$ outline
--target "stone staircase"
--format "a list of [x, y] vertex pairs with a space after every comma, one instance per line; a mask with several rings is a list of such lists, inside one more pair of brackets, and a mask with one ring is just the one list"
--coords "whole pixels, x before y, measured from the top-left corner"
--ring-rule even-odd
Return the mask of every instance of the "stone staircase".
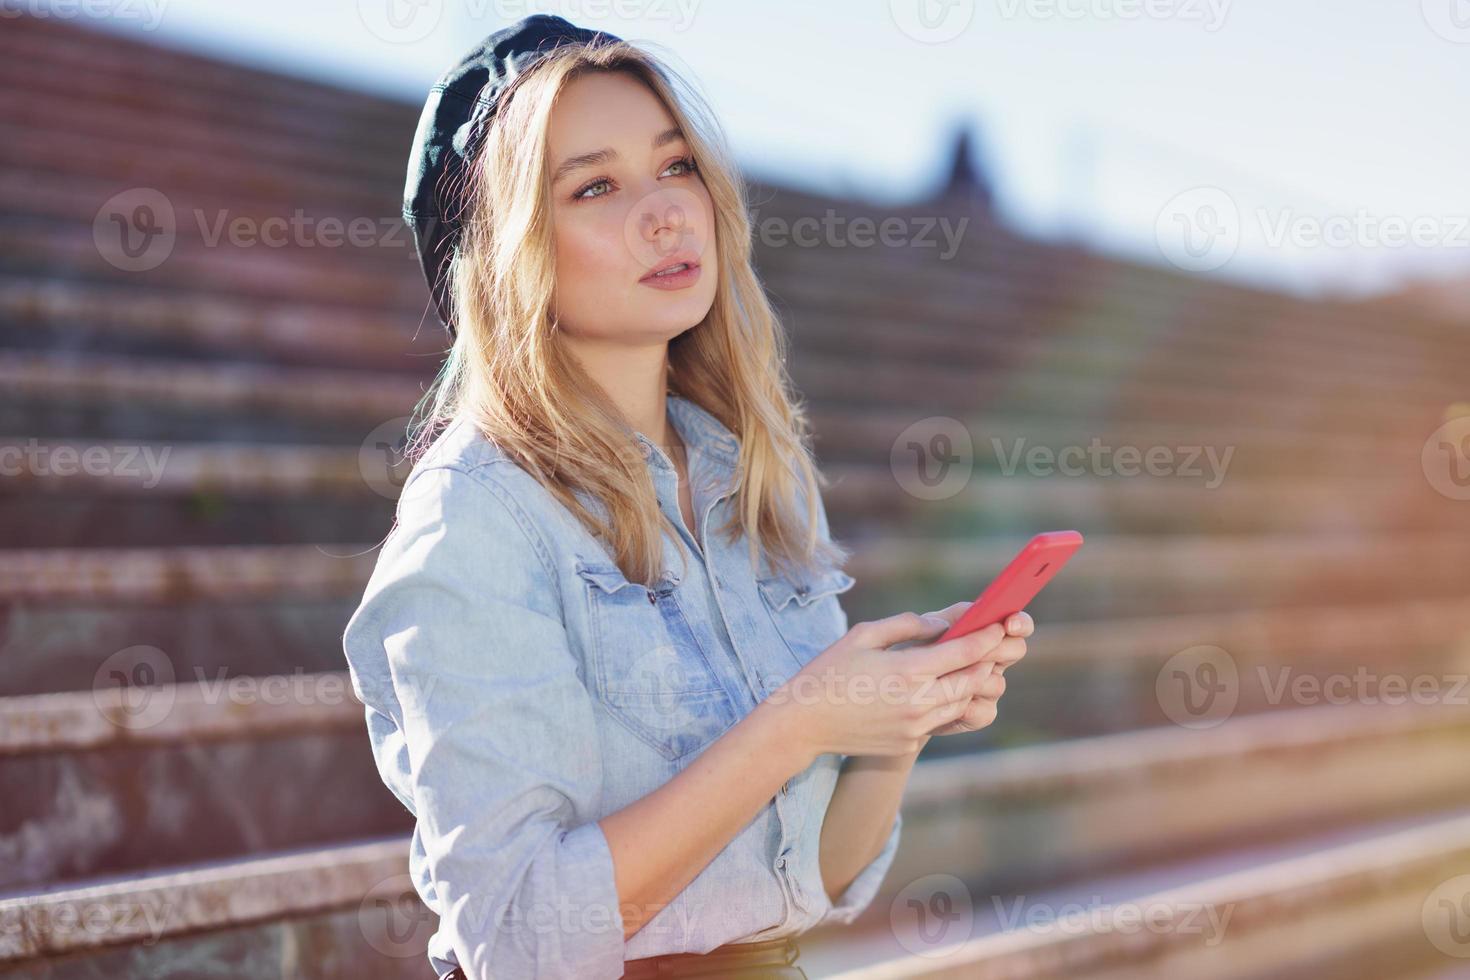
[[[1136, 266], [1016, 235], [957, 197], [889, 210], [758, 186], [761, 218], [967, 216], [963, 246], [945, 261], [931, 249], [758, 247], [758, 264], [792, 332], [791, 371], [812, 412], [835, 534], [854, 549], [851, 620], [969, 599], [1034, 530], [1076, 527], [1089, 543], [1031, 610], [1039, 626], [990, 730], [931, 743], [905, 798], [906, 835], [883, 893], [854, 927], [804, 942], [811, 976], [1448, 976], [1470, 951], [1455, 878], [1470, 873], [1470, 714], [1455, 681], [1470, 672], [1470, 503], [1435, 490], [1426, 439], [1469, 400], [1470, 330], [1411, 309], [1306, 301]], [[417, 107], [271, 76], [52, 19], [7, 18], [0, 47], [0, 459], [24, 461], [1, 479], [0, 977], [421, 977], [431, 921], [406, 878], [408, 815], [377, 779], [339, 639], [390, 524], [398, 474], [386, 456], [443, 348], [405, 234], [325, 245], [331, 222], [393, 222]], [[1078, 898], [1109, 909], [1135, 902], [1234, 910], [1222, 942], [1205, 946], [1186, 931], [1000, 927], [1005, 902], [1057, 909]], [[1083, 451], [1092, 444], [1229, 460], [1222, 474], [1005, 471], [1013, 450]], [[115, 196], [159, 190], [176, 215], [172, 249], [157, 267], [136, 271], [95, 232]], [[941, 500], [921, 499], [904, 480], [918, 422], [972, 439], [963, 489]], [[319, 238], [279, 246], [209, 241], [218, 224], [301, 214]], [[1229, 709], [1196, 716], [1174, 680], [1224, 668]], [[939, 910], [938, 895], [969, 903], [964, 932], [921, 930], [914, 909]], [[1393, 696], [1385, 679], [1426, 680], [1430, 696]]]

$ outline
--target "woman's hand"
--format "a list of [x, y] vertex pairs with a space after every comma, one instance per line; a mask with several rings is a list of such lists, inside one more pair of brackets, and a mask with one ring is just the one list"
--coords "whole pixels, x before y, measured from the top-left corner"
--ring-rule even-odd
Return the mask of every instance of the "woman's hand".
[[941, 643], [930, 643], [899, 650], [889, 649], [897, 644], [935, 639], [969, 603], [961, 603], [929, 618], [910, 611], [880, 620], [858, 623], [767, 698], [791, 716], [792, 731], [811, 757], [829, 752], [850, 755], [902, 756], [916, 754], [932, 733], [970, 716], [983, 717], [986, 709], [974, 703], [993, 704], [993, 698], [977, 697], [997, 662], [1003, 667], [1015, 661], [1025, 650], [1007, 642], [999, 624]]
[[[955, 720], [932, 731], [927, 737], [958, 734], [981, 730], [994, 722], [998, 712], [998, 701], [1006, 689], [1003, 673], [1006, 668], [1021, 659], [1026, 653], [1026, 638], [1034, 632], [1034, 620], [1023, 611], [1008, 617], [1004, 624], [1004, 634], [993, 648], [993, 653], [980, 663], [964, 670], [984, 674], [967, 709]], [[944, 624], [935, 626], [932, 635], [936, 637], [956, 621], [973, 602], [964, 601], [935, 612], [926, 613], [925, 617], [938, 617]], [[997, 630], [996, 625], [986, 630]]]

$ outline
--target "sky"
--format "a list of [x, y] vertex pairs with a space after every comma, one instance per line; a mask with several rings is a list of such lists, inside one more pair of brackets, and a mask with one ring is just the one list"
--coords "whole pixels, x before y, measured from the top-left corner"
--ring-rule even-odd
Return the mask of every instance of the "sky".
[[578, 0], [558, 3], [527, 0], [257, 0], [237, 2], [145, 0], [0, 0], [53, 16], [76, 16], [77, 7], [103, 12], [108, 27], [219, 57], [421, 103], [434, 78], [486, 35], [530, 13], [550, 13], [647, 45], [692, 81], [709, 100], [748, 176], [882, 206], [923, 199], [943, 180], [953, 126], [972, 124], [1002, 219], [1026, 235], [1074, 240], [1133, 260], [1310, 295], [1364, 295], [1401, 288], [1415, 279], [1470, 277], [1470, 125], [1470, 0]]

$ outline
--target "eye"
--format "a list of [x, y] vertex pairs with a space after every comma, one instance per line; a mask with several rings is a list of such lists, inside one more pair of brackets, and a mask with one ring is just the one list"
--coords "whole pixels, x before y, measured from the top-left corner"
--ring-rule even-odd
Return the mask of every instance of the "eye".
[[[605, 184], [612, 184], [611, 178], [600, 177], [585, 184], [572, 195], [574, 200], [588, 200], [606, 196], [607, 192], [592, 194], [588, 192]], [[685, 156], [671, 163], [669, 169], [681, 166], [686, 167], [686, 170], [674, 176], [686, 176], [698, 173], [698, 166], [692, 156]]]
[[572, 195], [574, 200], [583, 199], [589, 199], [602, 196], [602, 194], [588, 194], [588, 191], [601, 185], [610, 183], [609, 178], [598, 178], [582, 187]]
[[698, 167], [692, 156], [687, 156], [673, 162], [670, 167], [682, 165], [688, 168], [686, 173], [698, 173]]

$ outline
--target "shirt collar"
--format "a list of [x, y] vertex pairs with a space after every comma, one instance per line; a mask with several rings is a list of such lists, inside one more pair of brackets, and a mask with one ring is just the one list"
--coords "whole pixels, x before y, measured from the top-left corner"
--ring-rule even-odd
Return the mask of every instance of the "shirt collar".
[[[725, 470], [733, 469], [738, 461], [739, 441], [727, 427], [705, 409], [692, 401], [670, 392], [665, 399], [668, 415], [685, 445], [690, 459], [708, 460]], [[636, 437], [642, 448], [644, 457], [653, 465], [673, 470], [672, 462], [666, 453], [643, 434], [637, 431]]]

